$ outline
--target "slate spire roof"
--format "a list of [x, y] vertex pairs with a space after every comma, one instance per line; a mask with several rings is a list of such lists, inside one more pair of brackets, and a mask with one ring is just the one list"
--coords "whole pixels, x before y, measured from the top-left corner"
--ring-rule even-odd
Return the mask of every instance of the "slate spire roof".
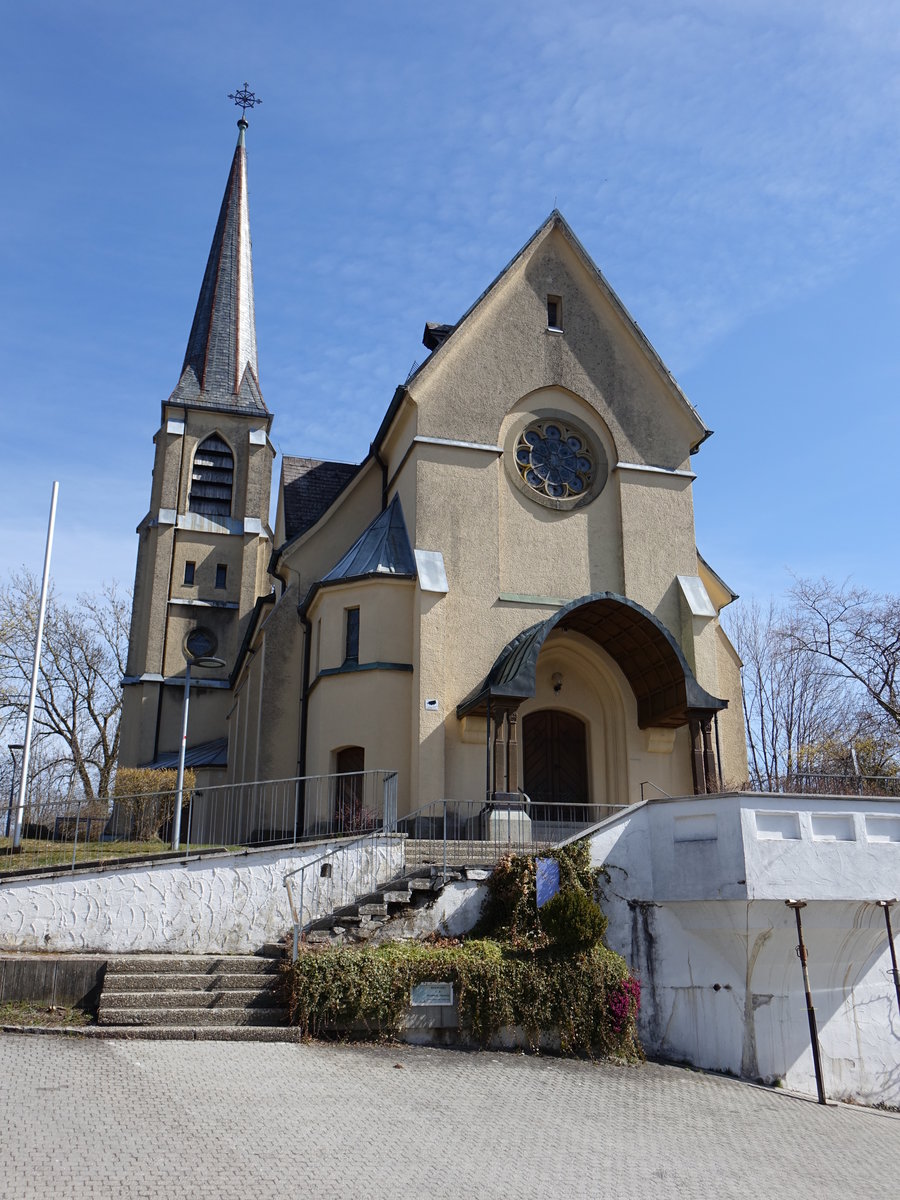
[[322, 583], [358, 578], [375, 574], [390, 574], [416, 578], [416, 564], [399, 498], [396, 494], [386, 509], [381, 512], [330, 572], [323, 577]]
[[193, 407], [204, 407], [237, 411], [268, 413], [259, 386], [248, 200], [245, 134], [248, 124], [242, 117], [238, 122], [239, 134], [188, 341], [181, 377], [170, 400]]

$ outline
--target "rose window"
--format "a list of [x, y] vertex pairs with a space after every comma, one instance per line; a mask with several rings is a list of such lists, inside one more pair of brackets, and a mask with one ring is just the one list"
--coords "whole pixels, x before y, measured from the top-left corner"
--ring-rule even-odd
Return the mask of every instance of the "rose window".
[[555, 420], [535, 422], [527, 426], [518, 439], [515, 449], [515, 463], [520, 476], [528, 486], [540, 494], [554, 500], [576, 499], [588, 491], [594, 478], [595, 460], [593, 451], [582, 433]]

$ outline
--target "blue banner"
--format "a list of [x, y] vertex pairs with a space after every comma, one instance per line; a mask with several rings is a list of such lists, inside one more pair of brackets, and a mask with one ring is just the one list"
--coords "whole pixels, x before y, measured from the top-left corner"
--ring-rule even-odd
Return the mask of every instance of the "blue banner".
[[548, 858], [537, 858], [536, 863], [536, 877], [537, 907], [540, 908], [558, 892], [560, 887], [559, 864], [557, 860]]

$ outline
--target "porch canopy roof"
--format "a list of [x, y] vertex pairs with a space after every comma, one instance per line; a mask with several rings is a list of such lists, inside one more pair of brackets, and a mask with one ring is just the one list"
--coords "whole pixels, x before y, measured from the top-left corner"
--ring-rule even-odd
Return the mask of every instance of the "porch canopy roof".
[[457, 716], [485, 715], [489, 707], [514, 708], [535, 694], [537, 660], [545, 640], [554, 629], [578, 632], [588, 637], [612, 657], [626, 677], [637, 701], [639, 727], [677, 727], [687, 723], [691, 715], [709, 715], [728, 706], [726, 701], [712, 696], [698, 684], [675, 639], [660, 621], [637, 603], [615, 593], [601, 592], [572, 601], [550, 617], [518, 634], [501, 652], [484, 681], [457, 706]]

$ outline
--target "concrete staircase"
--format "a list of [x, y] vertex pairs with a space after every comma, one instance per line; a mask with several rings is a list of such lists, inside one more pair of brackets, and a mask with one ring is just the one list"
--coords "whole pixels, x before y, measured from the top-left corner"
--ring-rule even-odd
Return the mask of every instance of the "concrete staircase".
[[434, 864], [418, 868], [402, 877], [379, 886], [377, 890], [361, 897], [311, 924], [304, 935], [304, 943], [311, 945], [331, 946], [369, 942], [376, 944], [391, 940], [416, 936], [410, 919], [417, 909], [424, 908], [436, 899], [447, 883], [464, 879], [485, 880], [491, 868], [464, 866], [447, 871], [445, 880], [442, 869]]
[[288, 1026], [287, 1004], [279, 989], [280, 947], [271, 946], [259, 955], [189, 956], [137, 954], [116, 956], [108, 960], [98, 1011], [98, 1031], [106, 1030], [108, 1036], [191, 1040], [296, 1041], [296, 1031]]

